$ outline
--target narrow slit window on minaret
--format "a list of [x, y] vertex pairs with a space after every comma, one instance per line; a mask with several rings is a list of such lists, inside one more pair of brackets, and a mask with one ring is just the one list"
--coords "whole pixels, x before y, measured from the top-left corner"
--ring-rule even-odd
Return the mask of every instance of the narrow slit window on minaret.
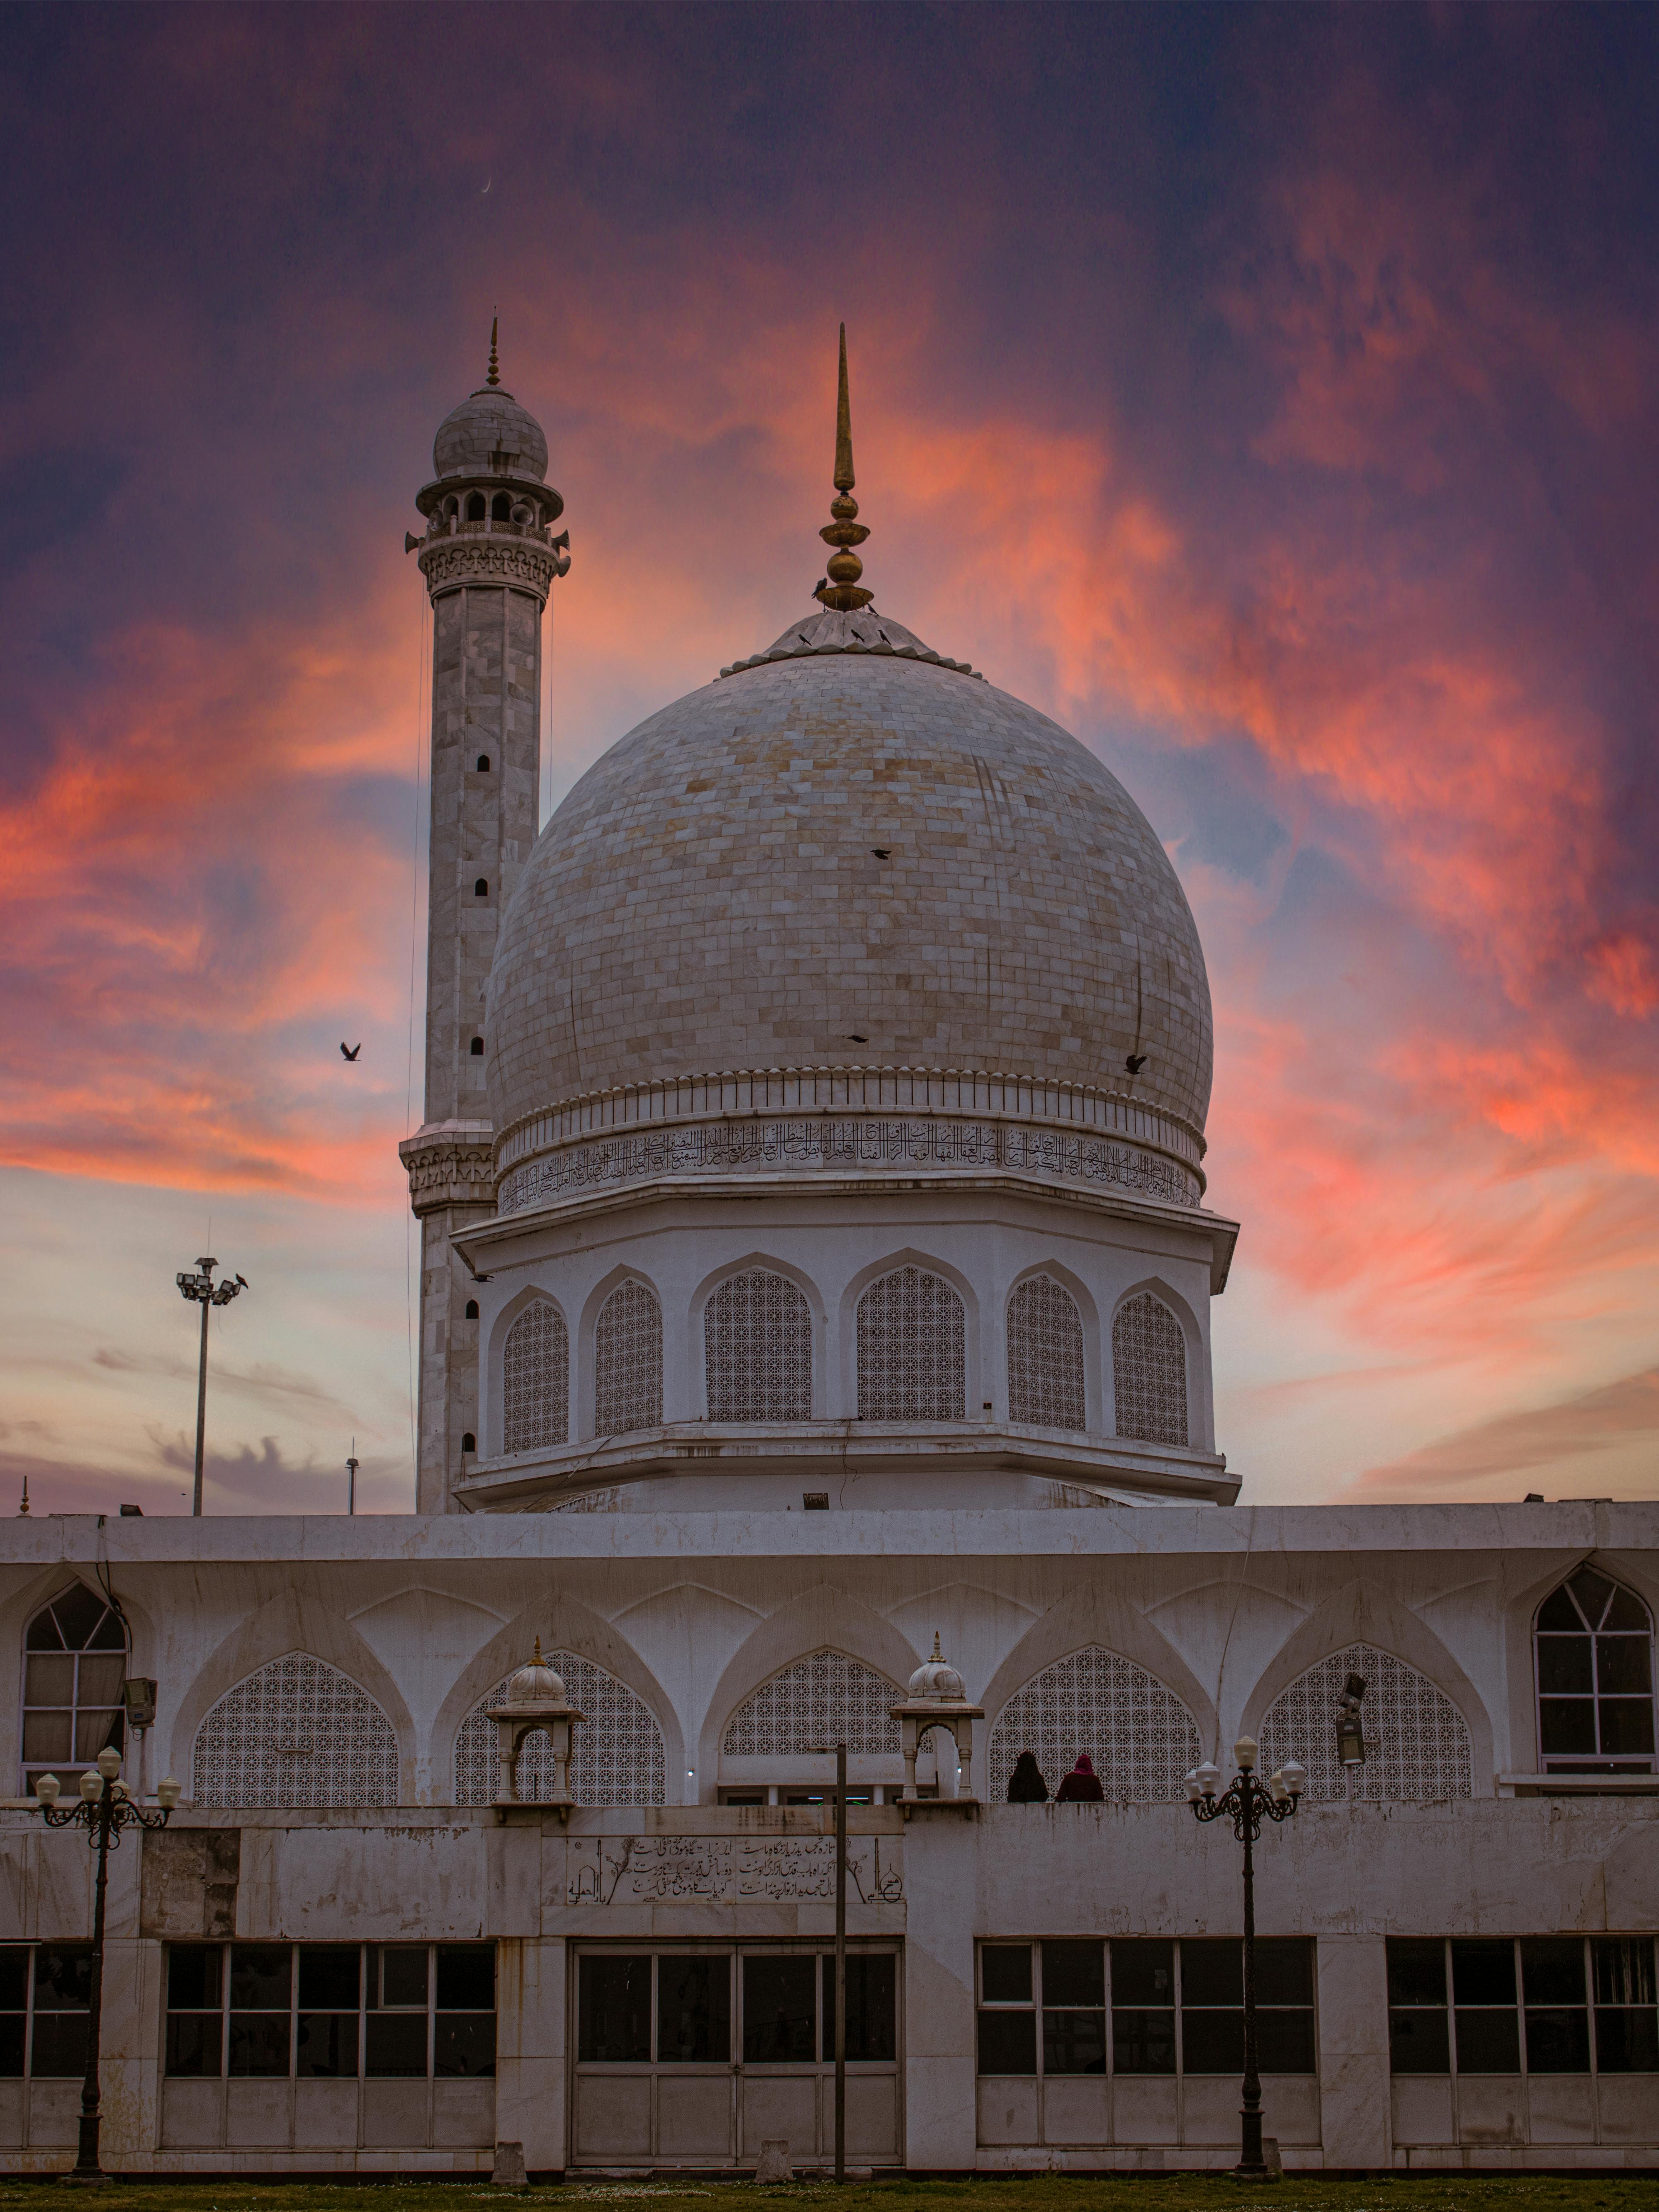
[[487, 878], [481, 877], [475, 881], [475, 896], [478, 898], [487, 898], [489, 894], [489, 885]]
[[488, 773], [490, 769], [490, 757], [486, 754], [482, 754], [477, 757], [477, 773]]
[[483, 1056], [484, 1047], [483, 1037], [475, 1036], [471, 1040], [470, 1048], [471, 1056], [480, 1057]]
[[465, 1304], [464, 1317], [468, 1320], [478, 1320], [480, 1312], [478, 1302], [475, 1299], [469, 1299]]
[[501, 493], [495, 495], [491, 507], [491, 519], [497, 522], [507, 522], [510, 518], [511, 498], [507, 493]]
[[466, 520], [470, 522], [480, 522], [485, 520], [487, 508], [484, 495], [481, 493], [476, 493], [469, 496], [466, 505]]

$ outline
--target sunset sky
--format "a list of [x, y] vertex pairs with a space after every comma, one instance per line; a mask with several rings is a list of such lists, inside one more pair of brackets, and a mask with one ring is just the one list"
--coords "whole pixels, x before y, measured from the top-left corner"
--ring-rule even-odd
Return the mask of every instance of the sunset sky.
[[402, 545], [441, 416], [479, 380], [498, 305], [504, 382], [544, 425], [574, 544], [551, 624], [550, 802], [635, 720], [767, 643], [808, 605], [831, 463], [836, 322], [848, 321], [866, 575], [884, 611], [1071, 727], [1127, 782], [1169, 848], [1199, 921], [1217, 1013], [1209, 1201], [1243, 1224], [1231, 1285], [1214, 1311], [1218, 1439], [1251, 1502], [1659, 1496], [1659, 16], [1647, 9], [617, 5], [8, 8], [1, 59], [0, 449], [8, 673], [0, 720], [0, 894], [6, 1033], [0, 1127], [0, 1511], [27, 1475], [34, 1510], [189, 1510], [197, 1322], [173, 1277], [209, 1250], [252, 1285], [215, 1323], [209, 1510], [338, 1511], [354, 1435], [368, 1510], [410, 1508], [410, 1224], [395, 1142], [422, 1118], [410, 1007], [423, 995], [422, 586]]

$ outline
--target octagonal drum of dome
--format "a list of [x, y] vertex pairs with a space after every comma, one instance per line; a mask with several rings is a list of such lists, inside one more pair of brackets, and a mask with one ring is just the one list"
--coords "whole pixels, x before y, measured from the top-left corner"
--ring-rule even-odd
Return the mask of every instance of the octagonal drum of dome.
[[895, 623], [899, 645], [813, 644], [817, 632], [854, 627], [826, 616], [787, 634], [770, 654], [668, 706], [620, 740], [576, 784], [541, 835], [503, 923], [489, 984], [485, 1039], [504, 1212], [529, 1200], [520, 1164], [604, 1128], [738, 1111], [890, 1108], [995, 1112], [1123, 1136], [1168, 1170], [1168, 1195], [1196, 1203], [1212, 1066], [1211, 1009], [1200, 946], [1178, 878], [1152, 828], [1115, 777], [1072, 736], [1039, 712], [952, 665], [941, 665]]

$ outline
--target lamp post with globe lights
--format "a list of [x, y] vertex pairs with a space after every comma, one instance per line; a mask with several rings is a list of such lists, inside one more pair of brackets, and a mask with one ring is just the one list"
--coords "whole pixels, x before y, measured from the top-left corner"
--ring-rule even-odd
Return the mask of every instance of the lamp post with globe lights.
[[41, 1774], [35, 1781], [36, 1798], [47, 1826], [85, 1826], [96, 1861], [88, 2014], [88, 2060], [83, 2081], [76, 2160], [70, 2178], [83, 2184], [105, 2181], [99, 2162], [101, 1998], [108, 1855], [128, 1829], [157, 1830], [165, 1827], [181, 1793], [181, 1784], [170, 1778], [158, 1784], [155, 1807], [141, 1804], [120, 1778], [121, 1755], [111, 1747], [99, 1753], [95, 1770], [82, 1774], [78, 1802], [59, 1808], [60, 1783], [55, 1775]]
[[1297, 1760], [1287, 1761], [1263, 1784], [1255, 1773], [1259, 1747], [1252, 1738], [1241, 1737], [1233, 1748], [1237, 1771], [1231, 1786], [1218, 1795], [1219, 1769], [1206, 1760], [1186, 1776], [1187, 1794], [1195, 1817], [1200, 1823], [1230, 1816], [1243, 1848], [1243, 1951], [1244, 2068], [1242, 2083], [1241, 2157], [1233, 2172], [1242, 2179], [1265, 2180], [1273, 2177], [1263, 2154], [1255, 1972], [1254, 1844], [1260, 1838], [1263, 1820], [1277, 1824], [1293, 1815], [1306, 1781], [1306, 1771]]
[[211, 1273], [218, 1264], [216, 1257], [198, 1257], [196, 1274], [180, 1271], [175, 1279], [185, 1301], [199, 1303], [202, 1309], [192, 1517], [201, 1517], [203, 1510], [205, 1407], [210, 1309], [228, 1304], [248, 1285], [240, 1273], [214, 1285]]

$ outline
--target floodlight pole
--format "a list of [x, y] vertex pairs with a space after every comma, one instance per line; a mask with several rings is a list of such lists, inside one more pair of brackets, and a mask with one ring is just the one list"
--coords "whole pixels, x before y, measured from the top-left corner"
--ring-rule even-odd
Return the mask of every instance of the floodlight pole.
[[202, 1308], [198, 1377], [198, 1391], [192, 1517], [199, 1517], [203, 1515], [205, 1420], [210, 1308], [228, 1304], [246, 1285], [240, 1275], [214, 1284], [211, 1273], [218, 1263], [215, 1257], [198, 1257], [197, 1274], [179, 1272], [175, 1280], [185, 1301], [200, 1303]]

